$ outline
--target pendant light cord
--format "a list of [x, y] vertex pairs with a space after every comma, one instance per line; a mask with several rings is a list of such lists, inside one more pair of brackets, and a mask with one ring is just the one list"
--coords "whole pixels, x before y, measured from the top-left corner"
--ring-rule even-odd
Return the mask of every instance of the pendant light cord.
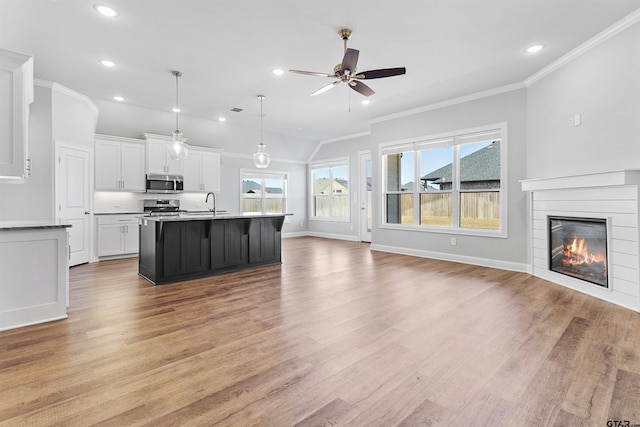
[[260, 144], [263, 144], [263, 99], [266, 98], [262, 95], [259, 95], [260, 103], [260, 125], [261, 123], [260, 132]]
[[179, 111], [180, 113], [179, 104], [179, 90], [178, 81], [179, 77], [183, 74], [179, 71], [174, 71], [171, 73], [175, 76], [176, 80], [176, 105], [175, 109], [176, 113], [176, 131], [179, 131]]

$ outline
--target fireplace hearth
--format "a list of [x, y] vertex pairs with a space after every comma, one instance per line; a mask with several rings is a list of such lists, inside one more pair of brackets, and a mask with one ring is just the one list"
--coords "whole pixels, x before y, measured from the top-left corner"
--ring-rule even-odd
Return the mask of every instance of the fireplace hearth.
[[607, 226], [606, 219], [593, 218], [548, 216], [549, 246], [549, 269], [554, 272], [570, 276], [608, 289], [607, 250]]

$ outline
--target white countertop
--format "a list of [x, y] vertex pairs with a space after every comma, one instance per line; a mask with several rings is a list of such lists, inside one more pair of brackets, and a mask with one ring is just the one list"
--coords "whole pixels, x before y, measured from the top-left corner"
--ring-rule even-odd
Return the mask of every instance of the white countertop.
[[20, 220], [0, 221], [0, 231], [15, 230], [49, 229], [54, 228], [64, 228], [71, 227], [71, 224], [68, 223], [61, 220], [53, 220], [41, 219], [39, 220]]
[[222, 213], [217, 213], [217, 214], [202, 212], [204, 213], [183, 213], [178, 215], [140, 216], [139, 218], [146, 220], [157, 222], [164, 222], [187, 221], [200, 220], [245, 219], [258, 218], [277, 217], [281, 217], [293, 215], [294, 214], [267, 214], [263, 215], [261, 214], [249, 215]]

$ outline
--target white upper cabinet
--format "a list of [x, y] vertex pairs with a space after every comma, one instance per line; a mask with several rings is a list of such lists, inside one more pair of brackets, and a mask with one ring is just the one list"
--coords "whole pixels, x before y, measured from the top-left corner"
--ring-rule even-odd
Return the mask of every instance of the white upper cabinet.
[[184, 191], [193, 192], [220, 192], [220, 154], [218, 151], [199, 148], [191, 146], [187, 157], [184, 161]]
[[116, 190], [140, 192], [145, 192], [145, 144], [140, 141], [131, 140], [126, 138], [97, 135], [95, 141], [95, 184], [96, 190]]
[[147, 148], [147, 156], [146, 169], [147, 173], [182, 175], [184, 171], [184, 161], [180, 160], [172, 159], [167, 149], [167, 145], [170, 140], [170, 137], [149, 134], [145, 133]]
[[29, 105], [34, 101], [33, 57], [18, 53], [0, 49], [0, 182], [17, 183], [23, 183], [30, 174], [30, 161], [28, 155], [28, 129]]

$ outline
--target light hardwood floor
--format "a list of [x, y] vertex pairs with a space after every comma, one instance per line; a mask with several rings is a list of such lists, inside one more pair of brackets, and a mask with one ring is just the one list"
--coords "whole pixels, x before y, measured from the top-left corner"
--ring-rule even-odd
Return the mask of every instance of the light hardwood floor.
[[640, 424], [640, 314], [521, 273], [371, 251], [366, 244], [303, 237], [283, 239], [283, 264], [174, 284], [153, 286], [137, 275], [137, 259], [114, 260], [71, 268], [69, 319], [0, 333], [0, 425], [19, 426], [50, 425], [79, 426], [98, 425], [240, 425], [352, 425], [356, 426], [475, 425], [606, 426], [608, 420], [628, 420]]

